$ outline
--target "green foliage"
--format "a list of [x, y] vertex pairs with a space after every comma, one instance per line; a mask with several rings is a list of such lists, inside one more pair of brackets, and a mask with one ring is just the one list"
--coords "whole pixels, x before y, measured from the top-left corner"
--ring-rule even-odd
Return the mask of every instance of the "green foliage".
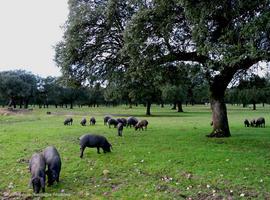
[[13, 104], [15, 100], [24, 101], [29, 101], [31, 97], [33, 97], [37, 91], [37, 80], [36, 76], [32, 74], [25, 71], [18, 70], [16, 71], [9, 71], [1, 72], [0, 75], [0, 93], [2, 97], [7, 99], [10, 100], [10, 104]]
[[170, 85], [165, 85], [162, 90], [162, 94], [163, 100], [167, 103], [178, 102], [182, 102], [186, 101], [187, 97], [187, 89], [180, 86]]
[[245, 78], [247, 79], [241, 79], [237, 87], [236, 87], [229, 89], [227, 97], [227, 101], [233, 103], [242, 103], [244, 106], [248, 104], [265, 103], [266, 103], [270, 95], [270, 91], [269, 88], [270, 84], [269, 80], [266, 79], [268, 78], [262, 78], [256, 75], [250, 75], [252, 76]]

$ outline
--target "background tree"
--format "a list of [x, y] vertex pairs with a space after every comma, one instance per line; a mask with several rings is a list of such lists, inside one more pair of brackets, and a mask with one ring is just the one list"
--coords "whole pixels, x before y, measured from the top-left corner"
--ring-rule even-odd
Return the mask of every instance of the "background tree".
[[170, 85], [168, 84], [162, 88], [162, 96], [166, 103], [167, 102], [175, 102], [177, 106], [178, 109], [176, 110], [179, 112], [183, 112], [182, 103], [183, 102], [185, 101], [187, 97], [187, 92], [186, 94], [187, 89], [180, 86]]
[[9, 100], [8, 106], [12, 106], [15, 108], [18, 103], [21, 109], [24, 104], [24, 108], [28, 108], [29, 102], [31, 98], [33, 98], [36, 92], [37, 86], [37, 81], [36, 76], [28, 72], [19, 70], [15, 70], [17, 71], [9, 71], [1, 72], [0, 75], [0, 92], [2, 97]]

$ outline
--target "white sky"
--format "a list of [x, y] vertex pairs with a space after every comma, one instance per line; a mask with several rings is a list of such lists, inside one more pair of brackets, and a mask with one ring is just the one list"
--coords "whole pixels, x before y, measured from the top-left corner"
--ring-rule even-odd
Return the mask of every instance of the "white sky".
[[53, 61], [54, 55], [54, 51], [53, 46], [62, 39], [63, 31], [60, 27], [66, 22], [68, 11], [67, 0], [0, 0], [0, 71], [19, 69], [23, 69], [42, 76], [44, 77], [49, 75], [54, 76], [60, 76], [60, 70]]

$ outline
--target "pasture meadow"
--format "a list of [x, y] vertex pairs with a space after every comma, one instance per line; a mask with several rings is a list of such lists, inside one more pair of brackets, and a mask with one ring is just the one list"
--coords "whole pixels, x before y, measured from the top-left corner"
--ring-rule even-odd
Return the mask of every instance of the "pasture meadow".
[[[117, 107], [75, 108], [73, 110], [60, 108], [40, 109], [36, 107], [30, 112], [0, 116], [0, 197], [7, 198], [31, 199], [37, 197], [48, 199], [183, 199], [270, 199], [270, 129], [269, 104], [263, 108], [259, 106], [256, 111], [238, 106], [228, 106], [228, 114], [232, 138], [209, 138], [205, 137], [211, 130], [211, 112], [208, 106], [202, 105], [184, 107], [184, 113], [178, 113], [170, 109], [169, 104], [162, 108], [153, 105], [152, 116], [145, 116], [145, 108], [140, 106], [130, 109], [125, 105]], [[59, 151], [62, 161], [62, 169], [60, 177], [60, 183], [46, 188], [46, 193], [35, 196], [32, 192], [32, 188], [28, 186], [30, 175], [28, 167], [28, 161], [33, 153], [42, 151], [46, 146], [54, 145]], [[134, 116], [139, 119], [145, 119], [149, 121], [148, 131], [136, 131], [132, 128], [124, 128], [123, 137], [117, 137], [117, 130], [103, 125], [103, 116], [109, 113], [116, 118], [121, 117]], [[80, 151], [78, 137], [86, 133], [92, 133], [104, 135], [113, 146], [112, 153], [97, 154], [96, 149], [86, 148], [83, 159], [79, 159]], [[243, 122], [245, 118], [251, 119], [264, 116], [266, 120], [266, 128], [245, 128]], [[73, 126], [64, 126], [63, 121], [68, 116], [72, 116], [74, 121]], [[96, 116], [97, 122], [95, 126], [89, 126], [89, 120], [91, 116]], [[80, 126], [80, 121], [83, 117], [87, 117], [88, 122], [86, 127]], [[47, 116], [47, 110], [53, 113]]]

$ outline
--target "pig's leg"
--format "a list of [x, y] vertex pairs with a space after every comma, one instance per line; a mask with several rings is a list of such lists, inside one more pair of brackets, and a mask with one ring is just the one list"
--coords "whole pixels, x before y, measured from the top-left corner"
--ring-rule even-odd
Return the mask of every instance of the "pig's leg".
[[97, 153], [100, 154], [100, 147], [97, 147]]
[[80, 149], [81, 151], [80, 158], [84, 157], [83, 156], [83, 152], [84, 154], [85, 147], [81, 147]]

